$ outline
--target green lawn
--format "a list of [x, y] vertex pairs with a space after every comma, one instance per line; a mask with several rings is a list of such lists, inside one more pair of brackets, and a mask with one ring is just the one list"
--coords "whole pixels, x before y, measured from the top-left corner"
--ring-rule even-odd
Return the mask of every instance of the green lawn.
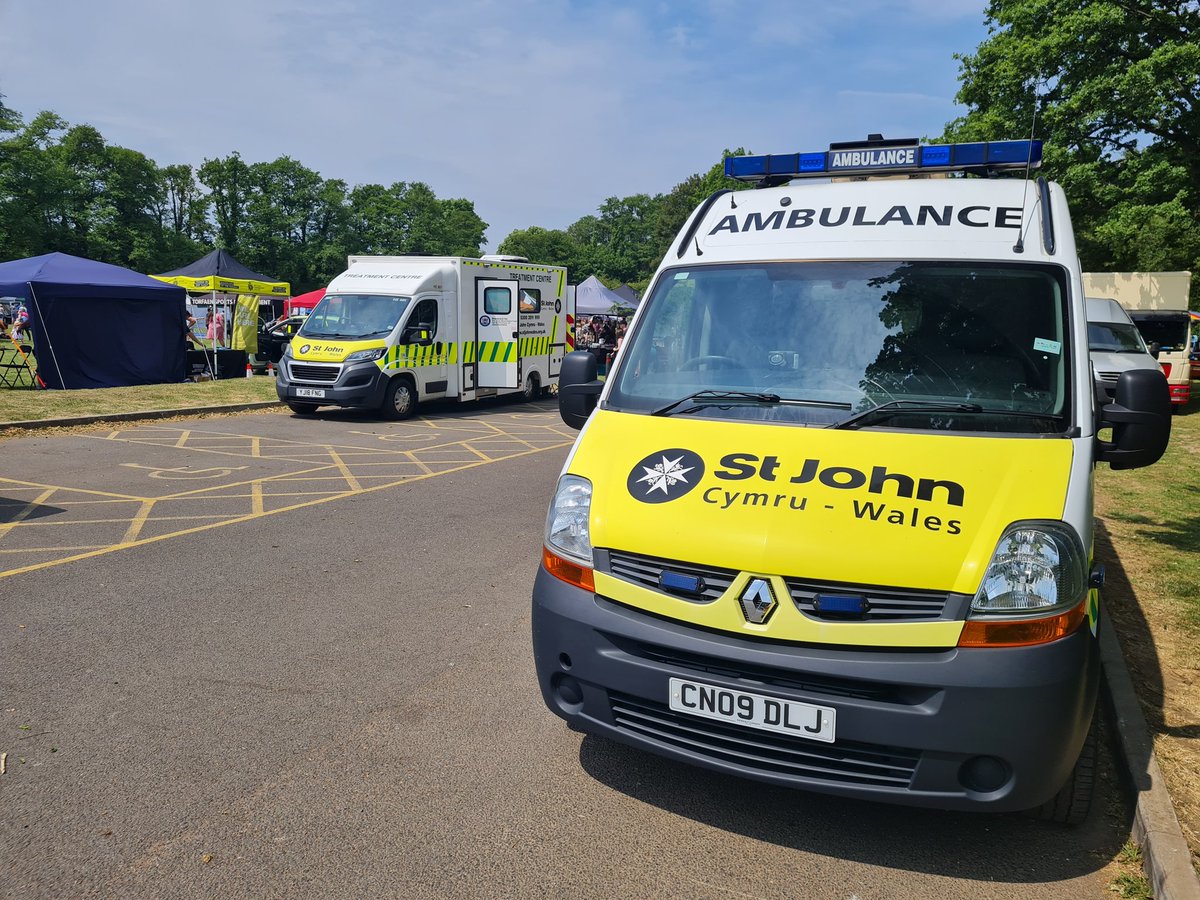
[[241, 377], [208, 382], [167, 384], [83, 390], [41, 390], [0, 388], [0, 423], [209, 406], [216, 406], [276, 400], [275, 379], [263, 376]]

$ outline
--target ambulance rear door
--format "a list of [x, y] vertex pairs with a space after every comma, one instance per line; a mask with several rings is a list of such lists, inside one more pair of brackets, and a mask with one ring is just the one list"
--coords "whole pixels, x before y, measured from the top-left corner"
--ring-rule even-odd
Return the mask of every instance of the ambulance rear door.
[[506, 388], [515, 389], [519, 386], [517, 342], [518, 334], [518, 281], [479, 279], [476, 283], [476, 355], [478, 376], [476, 386], [482, 388]]

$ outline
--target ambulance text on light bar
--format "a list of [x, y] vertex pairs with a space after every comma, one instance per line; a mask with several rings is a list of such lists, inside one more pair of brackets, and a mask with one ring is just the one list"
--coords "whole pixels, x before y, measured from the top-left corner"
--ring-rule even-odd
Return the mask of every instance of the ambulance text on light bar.
[[842, 174], [861, 175], [962, 171], [985, 172], [1041, 166], [1042, 141], [1001, 141], [957, 144], [878, 147], [863, 146], [822, 152], [729, 157], [725, 161], [725, 175], [739, 180], [756, 182], [766, 180], [777, 183], [794, 178], [825, 177]]

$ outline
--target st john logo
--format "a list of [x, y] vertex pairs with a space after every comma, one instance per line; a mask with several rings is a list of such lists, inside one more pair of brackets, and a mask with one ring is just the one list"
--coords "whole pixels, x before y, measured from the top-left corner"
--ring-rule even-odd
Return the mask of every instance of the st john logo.
[[677, 448], [656, 452], [644, 458], [634, 466], [627, 479], [627, 489], [635, 499], [648, 503], [661, 503], [682, 497], [694, 488], [704, 474], [705, 468], [702, 458], [693, 451]]

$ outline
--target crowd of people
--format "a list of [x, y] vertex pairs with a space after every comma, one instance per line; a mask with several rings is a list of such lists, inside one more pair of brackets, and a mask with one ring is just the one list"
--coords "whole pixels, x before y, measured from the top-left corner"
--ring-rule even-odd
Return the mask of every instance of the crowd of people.
[[620, 346], [627, 329], [627, 324], [625, 318], [619, 317], [595, 315], [590, 318], [584, 317], [579, 318], [576, 325], [576, 346], [580, 348], [586, 348], [598, 345], [603, 345], [615, 349]]

